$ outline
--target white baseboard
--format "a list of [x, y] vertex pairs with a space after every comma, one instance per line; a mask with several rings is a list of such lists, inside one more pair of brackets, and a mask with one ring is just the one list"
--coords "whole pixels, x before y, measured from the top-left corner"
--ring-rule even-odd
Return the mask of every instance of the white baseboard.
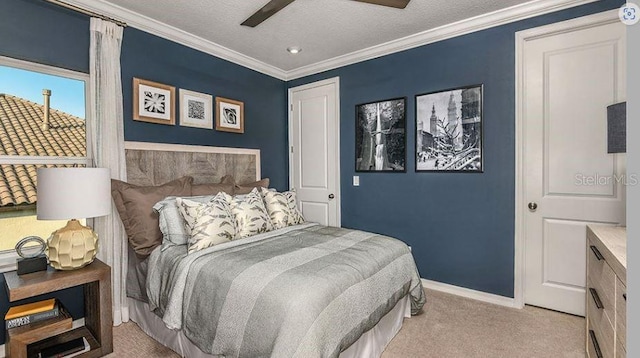
[[[77, 320], [74, 320], [72, 323], [72, 329], [74, 329], [85, 325], [85, 319], [84, 317]], [[3, 345], [0, 345], [0, 358], [4, 358], [6, 357], [5, 344], [1, 344]]]
[[470, 289], [443, 283], [422, 278], [423, 287], [429, 289], [455, 295], [480, 301], [493, 304], [514, 308], [523, 308], [517, 306], [514, 298], [507, 297]]

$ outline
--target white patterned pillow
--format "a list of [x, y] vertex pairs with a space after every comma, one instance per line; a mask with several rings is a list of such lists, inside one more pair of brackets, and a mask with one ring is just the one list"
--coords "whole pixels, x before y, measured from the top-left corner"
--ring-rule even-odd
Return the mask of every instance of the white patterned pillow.
[[[190, 230], [186, 225], [186, 223], [180, 211], [179, 206], [176, 201], [177, 197], [171, 196], [155, 204], [153, 208], [159, 215], [159, 226], [163, 236], [163, 246], [168, 244], [183, 245], [187, 245], [190, 237]], [[186, 199], [200, 203], [205, 203], [211, 201], [215, 196], [212, 195], [208, 196], [202, 196], [182, 197]]]
[[297, 208], [296, 201], [296, 195], [294, 191], [279, 193], [273, 190], [268, 190], [263, 188], [261, 191], [264, 199], [266, 208], [272, 223], [275, 229], [278, 229], [293, 225], [299, 224], [304, 222], [302, 215]]
[[188, 241], [188, 252], [191, 253], [235, 239], [238, 233], [238, 226], [229, 204], [226, 198], [227, 194], [223, 193], [219, 193], [209, 202], [203, 203], [181, 198], [176, 198], [180, 211], [190, 230], [190, 237]]
[[280, 229], [289, 226], [290, 216], [291, 215], [286, 196], [282, 193], [279, 193], [275, 191], [267, 190], [263, 188], [262, 193], [267, 211], [274, 229]]
[[273, 230], [273, 226], [268, 213], [265, 207], [262, 197], [258, 188], [254, 188], [249, 194], [238, 196], [234, 196], [230, 201], [231, 210], [237, 220], [239, 237], [244, 238]]
[[287, 199], [288, 206], [290, 210], [291, 215], [290, 216], [289, 225], [294, 225], [301, 224], [305, 222], [305, 220], [300, 210], [298, 209], [296, 192], [293, 190], [289, 191], [283, 193]]

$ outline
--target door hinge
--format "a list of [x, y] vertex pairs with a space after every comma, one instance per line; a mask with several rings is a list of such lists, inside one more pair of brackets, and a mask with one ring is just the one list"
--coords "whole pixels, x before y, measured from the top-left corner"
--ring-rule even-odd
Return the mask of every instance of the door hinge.
[[293, 111], [294, 109], [293, 104], [290, 104], [290, 111]]
[[294, 153], [294, 147], [292, 146], [290, 146], [290, 152], [293, 153]]

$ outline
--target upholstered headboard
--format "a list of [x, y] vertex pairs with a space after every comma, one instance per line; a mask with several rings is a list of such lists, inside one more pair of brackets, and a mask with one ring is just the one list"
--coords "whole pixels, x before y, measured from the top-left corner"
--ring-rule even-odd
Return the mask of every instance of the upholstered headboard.
[[137, 185], [159, 185], [186, 175], [192, 176], [195, 184], [219, 182], [222, 176], [232, 175], [238, 183], [250, 182], [261, 179], [260, 160], [260, 150], [256, 149], [233, 148], [153, 143], [137, 142], [125, 142], [127, 174], [127, 182]]

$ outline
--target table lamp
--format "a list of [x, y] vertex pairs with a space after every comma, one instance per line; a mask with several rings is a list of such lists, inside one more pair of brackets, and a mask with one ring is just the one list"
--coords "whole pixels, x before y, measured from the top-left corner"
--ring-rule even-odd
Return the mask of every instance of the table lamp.
[[83, 267], [91, 263], [97, 254], [98, 242], [97, 234], [90, 228], [82, 225], [77, 219], [98, 217], [107, 215], [111, 213], [110, 172], [107, 168], [40, 168], [37, 171], [37, 220], [69, 220], [66, 226], [52, 233], [47, 242], [47, 255], [51, 266], [59, 270], [71, 270]]

